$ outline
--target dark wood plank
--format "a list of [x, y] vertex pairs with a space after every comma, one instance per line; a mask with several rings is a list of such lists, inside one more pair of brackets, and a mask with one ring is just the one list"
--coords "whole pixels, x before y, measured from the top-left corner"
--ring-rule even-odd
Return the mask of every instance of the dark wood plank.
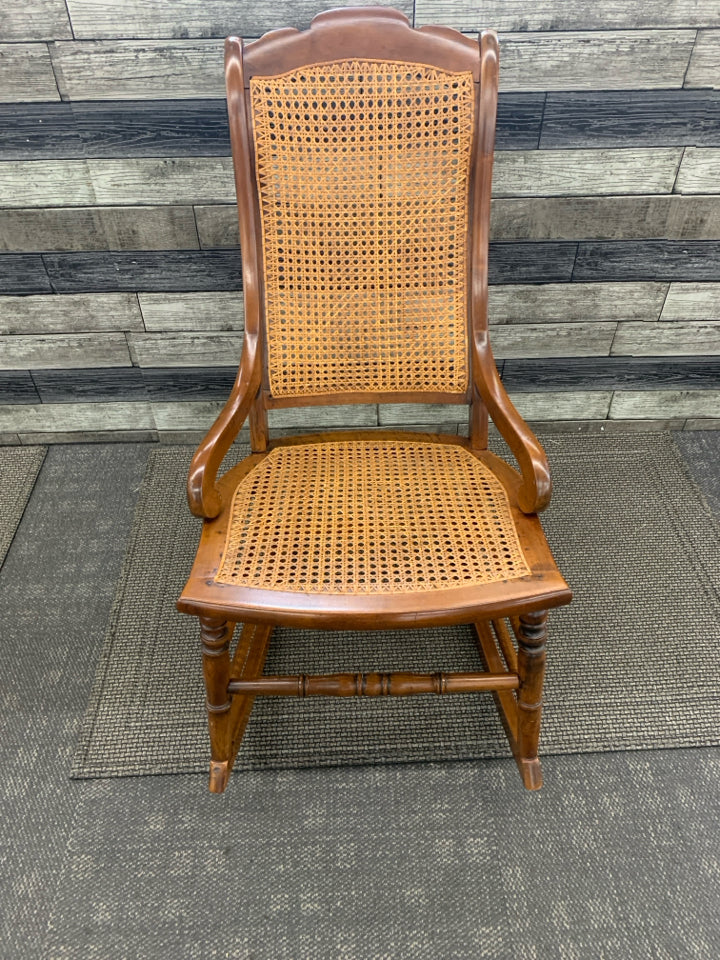
[[611, 357], [607, 358], [578, 358], [534, 360], [530, 359], [507, 359], [501, 374], [507, 390], [519, 392], [575, 391], [581, 389], [606, 390], [647, 387], [685, 389], [713, 388], [720, 382], [720, 358], [667, 359]]
[[237, 373], [237, 366], [227, 367], [145, 368], [140, 370], [149, 398], [154, 401], [224, 400], [228, 397]]
[[0, 256], [0, 293], [15, 294], [21, 294], [48, 293], [52, 292], [52, 286], [41, 254], [5, 254]]
[[0, 160], [44, 159], [50, 156], [59, 159], [75, 159], [84, 157], [82, 135], [73, 117], [71, 103], [50, 102], [13, 104], [5, 103], [0, 104]]
[[720, 92], [678, 89], [674, 90], [633, 90], [621, 91], [554, 92], [548, 93], [540, 140], [540, 148], [663, 146], [692, 144], [708, 146], [720, 145]]
[[572, 276], [573, 280], [662, 280], [681, 281], [716, 280], [720, 272], [720, 241], [679, 241], [650, 240], [646, 241], [579, 242], [576, 264]]
[[536, 149], [539, 143], [546, 93], [529, 93], [500, 93], [498, 99], [498, 110], [496, 132], [496, 149], [505, 150]]
[[0, 404], [30, 404], [39, 403], [40, 399], [30, 372], [26, 370], [17, 370], [0, 372]]
[[226, 102], [220, 99], [160, 100], [141, 101], [77, 102], [72, 104], [73, 118], [84, 145], [85, 155], [90, 158], [161, 157], [188, 156], [230, 156], [230, 148]]
[[113, 401], [139, 401], [149, 399], [140, 369], [132, 367], [125, 368], [100, 368], [65, 370], [51, 369], [32, 371], [32, 378], [42, 403], [94, 402]]
[[570, 242], [496, 242], [490, 244], [489, 267], [489, 280], [490, 284], [507, 283], [567, 281], [571, 279], [577, 244]]
[[152, 251], [44, 254], [43, 258], [54, 290], [58, 293], [116, 291], [195, 291], [214, 290], [225, 291], [241, 289], [240, 260], [236, 251]]

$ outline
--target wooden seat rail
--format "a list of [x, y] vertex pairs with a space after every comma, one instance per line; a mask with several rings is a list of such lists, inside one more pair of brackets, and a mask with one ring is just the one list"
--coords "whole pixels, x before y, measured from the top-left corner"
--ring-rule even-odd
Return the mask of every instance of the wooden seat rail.
[[230, 679], [227, 689], [228, 694], [239, 694], [306, 697], [317, 696], [352, 697], [405, 696], [432, 694], [470, 693], [483, 691], [516, 690], [519, 686], [518, 674], [506, 673], [445, 673], [439, 672], [430, 674], [405, 672], [383, 673], [379, 672], [349, 673], [314, 675], [265, 676], [254, 679]]

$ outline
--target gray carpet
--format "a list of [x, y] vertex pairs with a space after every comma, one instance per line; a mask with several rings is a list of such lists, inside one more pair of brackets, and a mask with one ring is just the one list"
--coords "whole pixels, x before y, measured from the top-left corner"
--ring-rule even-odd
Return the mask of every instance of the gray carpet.
[[[542, 748], [544, 754], [720, 744], [720, 707], [714, 651], [720, 620], [720, 571], [717, 526], [668, 434], [647, 436], [581, 437], [555, 435], [545, 438], [557, 490], [544, 524], [560, 566], [576, 593], [574, 604], [552, 615]], [[206, 770], [208, 751], [195, 621], [173, 610], [193, 555], [199, 527], [186, 510], [183, 481], [190, 452], [184, 448], [161, 448], [151, 454], [112, 619], [73, 768], [73, 776], [90, 777]], [[238, 759], [236, 770], [507, 756], [507, 745], [488, 696], [388, 700], [258, 699]], [[414, 632], [347, 634], [277, 630], [266, 669], [270, 673], [320, 672], [347, 669], [473, 669], [479, 667], [469, 627]]]
[[[544, 790], [526, 794], [511, 759], [468, 763], [245, 772], [221, 798], [207, 793], [204, 777], [184, 776], [72, 781], [67, 776], [126, 545], [147, 447], [120, 445], [51, 448], [0, 576], [0, 674], [4, 726], [0, 744], [0, 956], [5, 960], [222, 960], [339, 960], [424, 960], [428, 958], [522, 960], [716, 960], [720, 953], [720, 790], [720, 748], [546, 757]], [[716, 464], [720, 458], [719, 433], [709, 436]], [[701, 465], [695, 475], [707, 491], [711, 479]]]
[[0, 447], [0, 567], [3, 562], [12, 541], [45, 456], [46, 448], [37, 446], [17, 447]]

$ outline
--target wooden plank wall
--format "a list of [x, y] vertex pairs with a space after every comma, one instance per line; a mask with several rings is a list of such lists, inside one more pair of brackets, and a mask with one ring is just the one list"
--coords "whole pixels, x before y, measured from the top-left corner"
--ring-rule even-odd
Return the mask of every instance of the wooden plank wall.
[[[311, 0], [278, 4], [265, 0], [172, 0], [25, 0], [0, 11], [0, 440], [9, 443], [113, 438], [182, 439], [205, 430], [231, 386], [243, 335], [240, 263], [222, 73], [222, 37], [231, 32], [251, 38], [279, 25], [305, 27], [323, 5]], [[472, 34], [485, 25], [500, 31], [501, 93], [492, 217], [491, 311], [498, 366], [520, 411], [532, 421], [578, 429], [712, 428], [720, 425], [720, 4], [677, 0], [643, 4], [598, 0], [394, 0], [416, 24], [442, 23]], [[393, 405], [273, 412], [275, 427], [418, 424], [452, 430], [463, 429], [461, 409]]]

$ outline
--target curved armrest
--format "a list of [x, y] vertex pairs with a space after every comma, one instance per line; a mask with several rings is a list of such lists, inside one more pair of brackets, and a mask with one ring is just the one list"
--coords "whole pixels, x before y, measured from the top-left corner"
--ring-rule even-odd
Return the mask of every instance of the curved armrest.
[[522, 475], [522, 482], [518, 492], [518, 503], [522, 511], [527, 514], [540, 512], [548, 506], [552, 492], [552, 484], [547, 457], [540, 443], [513, 405], [499, 377], [486, 331], [476, 331], [474, 342], [475, 385], [478, 390], [491, 418], [510, 447], [519, 464]]
[[256, 341], [246, 335], [238, 373], [229, 398], [221, 412], [194, 454], [190, 467], [187, 484], [187, 496], [190, 509], [193, 514], [203, 518], [212, 519], [220, 513], [222, 502], [216, 483], [218, 469], [248, 415], [261, 383], [261, 368], [257, 358]]

